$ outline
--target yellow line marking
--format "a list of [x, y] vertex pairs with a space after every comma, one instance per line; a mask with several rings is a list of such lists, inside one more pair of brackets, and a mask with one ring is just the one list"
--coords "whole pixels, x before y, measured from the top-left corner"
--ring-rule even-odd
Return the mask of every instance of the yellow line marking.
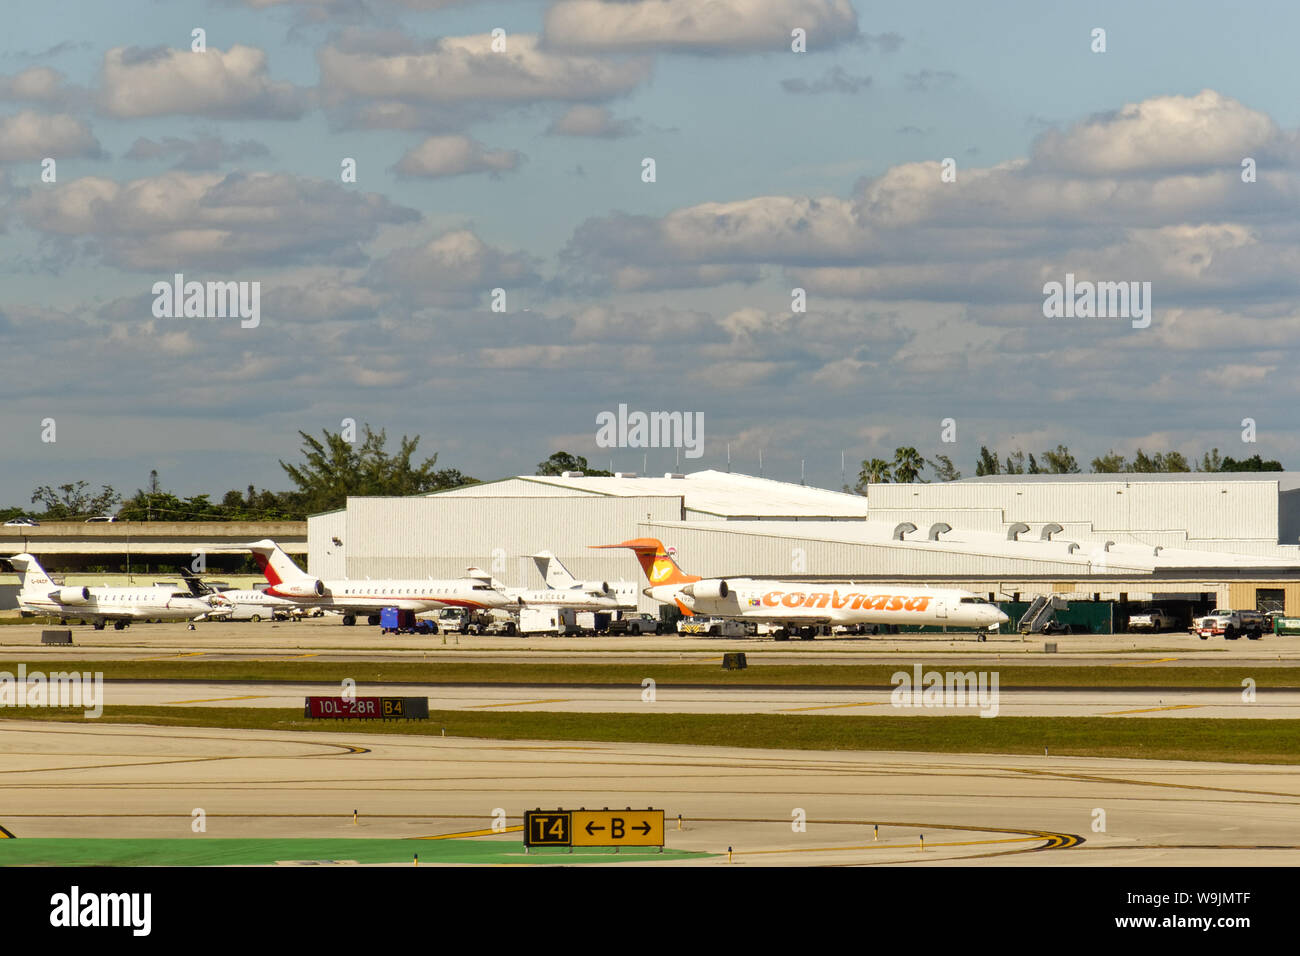
[[880, 701], [851, 703], [828, 705], [821, 705], [781, 709], [777, 712], [794, 712], [841, 708], [860, 707], [882, 705], [886, 702]]
[[1100, 714], [1099, 716], [1109, 716], [1135, 714], [1185, 709], [1192, 709], [1205, 706], [1207, 705], [1171, 705], [1158, 707], [1114, 712], [1108, 712]]
[[525, 829], [522, 824], [508, 827], [501, 830], [485, 829], [413, 838], [421, 840], [437, 840], [486, 836], [502, 833], [521, 832]]
[[232, 701], [254, 699], [265, 699], [272, 695], [248, 695], [232, 697], [188, 700], [163, 702], [163, 705], [171, 705], [190, 704], [206, 702], [215, 702]]
[[479, 708], [517, 706], [559, 702], [565, 702], [571, 699], [561, 699], [549, 699], [531, 700], [512, 702], [493, 703], [478, 705], [470, 705], [470, 709]]
[[1128, 661], [1116, 663], [1108, 666], [1134, 666], [1146, 664], [1169, 662], [1177, 661], [1179, 658], [1164, 658], [1155, 660], [1141, 661]]
[[187, 652], [167, 656], [142, 659], [134, 659], [135, 662], [158, 661], [172, 660], [179, 658], [198, 656], [203, 656], [206, 652]]
[[13, 834], [1, 825], [0, 827], [0, 839], [11, 839], [15, 838]]
[[[774, 849], [752, 851], [735, 851], [734, 855], [750, 855], [803, 852], [825, 852], [876, 849], [903, 849], [921, 847], [920, 842], [896, 844], [875, 843], [858, 846], [850, 846]], [[1030, 842], [1040, 840], [1050, 840], [1050, 837], [1039, 835], [1021, 837], [974, 841], [962, 841], [925, 844], [927, 848], [988, 845], [1018, 842]]]

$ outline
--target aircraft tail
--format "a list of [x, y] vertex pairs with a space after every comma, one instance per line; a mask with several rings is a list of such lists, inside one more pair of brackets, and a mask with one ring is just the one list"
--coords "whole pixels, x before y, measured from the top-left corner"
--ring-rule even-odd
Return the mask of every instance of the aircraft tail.
[[565, 590], [579, 587], [581, 584], [555, 556], [549, 551], [544, 550], [532, 555], [533, 560], [547, 587], [552, 589]]
[[269, 539], [264, 539], [245, 546], [251, 553], [269, 583], [273, 586], [295, 582], [313, 580], [309, 575], [302, 571], [276, 543]]
[[687, 574], [680, 568], [659, 539], [649, 538], [638, 538], [612, 545], [591, 546], [598, 548], [627, 548], [634, 551], [641, 566], [651, 586], [674, 584], [686, 584], [701, 580], [700, 576]]
[[43, 594], [55, 585], [34, 556], [28, 553], [20, 553], [6, 559], [20, 577], [20, 592], [39, 591]]

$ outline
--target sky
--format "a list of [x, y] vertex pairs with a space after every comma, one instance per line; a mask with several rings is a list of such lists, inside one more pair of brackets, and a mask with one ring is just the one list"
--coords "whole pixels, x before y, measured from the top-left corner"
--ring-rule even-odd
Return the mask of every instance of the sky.
[[[8, 11], [0, 48], [0, 506], [26, 506], [35, 486], [83, 480], [131, 495], [156, 468], [165, 487], [183, 495], [290, 485], [278, 462], [299, 459], [300, 431], [339, 430], [345, 419], [421, 438], [420, 452], [482, 480], [527, 473], [558, 448], [587, 457], [594, 467], [653, 473], [728, 467], [818, 486], [855, 482], [859, 462], [909, 445], [972, 476], [980, 446], [1037, 453], [1065, 443], [1083, 463], [1112, 449], [1260, 455], [1300, 467], [1300, 432], [1294, 420], [1300, 250], [1300, 102], [1291, 94], [1300, 7], [1288, 3], [870, 4], [845, 0], [461, 0], [53, 0]], [[699, 458], [680, 448], [605, 447], [597, 418], [619, 409], [676, 412], [703, 423]], [[180, 272], [186, 281], [258, 284], [258, 320], [165, 314], [154, 288]], [[1046, 285], [1067, 279], [1149, 288], [1150, 318], [1045, 314]]]

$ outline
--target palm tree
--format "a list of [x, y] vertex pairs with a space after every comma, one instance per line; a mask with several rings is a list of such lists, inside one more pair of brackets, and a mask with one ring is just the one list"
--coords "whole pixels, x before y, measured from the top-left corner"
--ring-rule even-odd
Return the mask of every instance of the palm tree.
[[925, 460], [913, 446], [896, 448], [893, 466], [893, 473], [895, 481], [902, 483], [910, 483], [916, 481], [921, 471], [925, 466]]
[[890, 481], [890, 464], [881, 458], [874, 458], [868, 461], [863, 460], [856, 490], [861, 494], [865, 493], [866, 485], [873, 483], [886, 483]]

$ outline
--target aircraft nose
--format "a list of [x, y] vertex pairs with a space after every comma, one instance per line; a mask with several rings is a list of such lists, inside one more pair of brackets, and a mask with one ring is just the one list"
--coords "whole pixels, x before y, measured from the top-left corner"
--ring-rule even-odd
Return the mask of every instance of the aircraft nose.
[[996, 623], [1001, 624], [1009, 623], [1009, 615], [1004, 612], [1000, 609], [994, 609], [996, 617], [995, 618]]

